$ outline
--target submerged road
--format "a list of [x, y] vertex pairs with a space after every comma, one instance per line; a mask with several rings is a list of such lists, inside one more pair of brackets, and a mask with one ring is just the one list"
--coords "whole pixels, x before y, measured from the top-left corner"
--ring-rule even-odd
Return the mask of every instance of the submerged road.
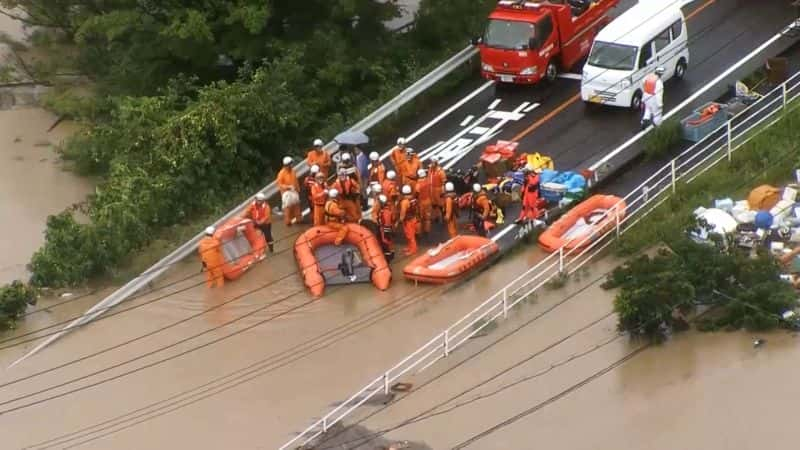
[[[39, 443], [35, 448], [63, 448], [69, 444], [84, 443], [83, 448], [277, 448], [312, 417], [349, 395], [489, 296], [516, 274], [539, 261], [542, 253], [533, 248], [504, 257], [494, 268], [459, 286], [443, 288], [416, 286], [401, 279], [402, 259], [394, 264], [395, 279], [389, 292], [379, 292], [368, 285], [330, 288], [322, 300], [313, 301], [304, 290], [290, 249], [298, 230], [276, 225], [277, 255], [267, 259], [240, 280], [215, 291], [206, 291], [194, 260], [179, 265], [149, 293], [117, 309], [136, 308], [96, 322], [13, 370], [0, 374], [0, 413], [5, 445], [12, 449]], [[413, 138], [411, 146], [427, 155], [437, 155], [454, 168], [474, 165], [484, 145], [475, 145], [481, 138], [517, 140], [521, 151], [536, 151], [553, 156], [558, 169], [581, 169], [599, 155], [606, 154], [638, 130], [637, 117], [623, 110], [602, 109], [588, 112], [576, 97], [580, 82], [561, 78], [553, 86], [501, 89], [476, 78], [437, 110], [423, 111], [404, 131]], [[701, 1], [688, 7], [692, 60], [685, 82], [667, 84], [667, 110], [785, 26], [791, 11], [785, 2]], [[49, 317], [26, 320], [18, 335], [80, 312], [97, 299], [89, 298], [65, 308], [54, 309]], [[14, 381], [102, 350], [97, 356], [27, 380]], [[26, 351], [26, 345], [0, 351], [0, 363], [7, 364]]]

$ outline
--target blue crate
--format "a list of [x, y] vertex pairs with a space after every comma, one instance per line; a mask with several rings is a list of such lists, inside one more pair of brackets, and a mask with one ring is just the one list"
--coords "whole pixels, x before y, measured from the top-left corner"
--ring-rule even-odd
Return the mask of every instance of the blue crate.
[[720, 127], [724, 126], [727, 120], [727, 114], [723, 109], [710, 120], [702, 124], [696, 125], [689, 125], [688, 121], [697, 120], [700, 116], [700, 112], [694, 112], [689, 116], [681, 120], [681, 127], [683, 139], [693, 142], [698, 142]]

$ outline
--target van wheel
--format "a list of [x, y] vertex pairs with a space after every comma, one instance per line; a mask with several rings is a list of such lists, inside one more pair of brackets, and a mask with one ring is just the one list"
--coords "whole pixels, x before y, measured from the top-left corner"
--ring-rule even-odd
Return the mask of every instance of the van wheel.
[[551, 83], [555, 81], [557, 77], [558, 73], [557, 67], [556, 67], [555, 63], [551, 60], [548, 64], [546, 68], [545, 75], [546, 80]]
[[638, 89], [634, 94], [632, 98], [630, 108], [631, 110], [636, 112], [640, 111], [642, 103], [642, 92]]
[[687, 68], [687, 64], [685, 59], [681, 58], [677, 64], [675, 71], [674, 77], [678, 80], [683, 80], [685, 76]]

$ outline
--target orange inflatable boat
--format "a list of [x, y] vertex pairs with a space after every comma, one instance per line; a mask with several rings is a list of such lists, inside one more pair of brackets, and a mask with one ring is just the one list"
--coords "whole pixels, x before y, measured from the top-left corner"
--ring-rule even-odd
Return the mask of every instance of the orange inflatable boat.
[[222, 251], [225, 262], [223, 269], [223, 273], [226, 279], [233, 280], [238, 279], [255, 263], [261, 260], [265, 256], [266, 242], [264, 236], [250, 219], [235, 217], [218, 227], [214, 235], [222, 244]]
[[589, 246], [595, 239], [600, 237], [604, 232], [614, 227], [617, 220], [621, 220], [625, 217], [626, 205], [623, 199], [610, 195], [595, 195], [576, 206], [567, 212], [539, 236], [539, 243], [542, 248], [550, 253], [556, 251], [563, 246], [566, 249], [581, 248]]
[[415, 259], [404, 268], [404, 274], [407, 279], [428, 283], [443, 284], [455, 281], [465, 276], [472, 270], [488, 261], [490, 257], [499, 251], [498, 245], [490, 239], [478, 236], [458, 236], [434, 248], [427, 251], [421, 256]]
[[382, 249], [375, 236], [367, 229], [359, 225], [351, 223], [345, 225], [348, 230], [344, 242], [338, 246], [334, 245], [337, 231], [325, 225], [311, 228], [302, 234], [295, 242], [294, 253], [305, 284], [315, 297], [322, 297], [326, 285], [333, 285], [372, 282], [380, 291], [388, 289], [392, 275]]

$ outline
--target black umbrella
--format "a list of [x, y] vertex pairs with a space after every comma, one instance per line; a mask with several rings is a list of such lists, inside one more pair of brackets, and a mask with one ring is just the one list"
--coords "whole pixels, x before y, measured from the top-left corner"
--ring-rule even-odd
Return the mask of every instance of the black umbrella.
[[343, 145], [357, 146], [369, 143], [369, 137], [362, 132], [356, 131], [347, 131], [337, 135], [334, 139], [338, 144]]

